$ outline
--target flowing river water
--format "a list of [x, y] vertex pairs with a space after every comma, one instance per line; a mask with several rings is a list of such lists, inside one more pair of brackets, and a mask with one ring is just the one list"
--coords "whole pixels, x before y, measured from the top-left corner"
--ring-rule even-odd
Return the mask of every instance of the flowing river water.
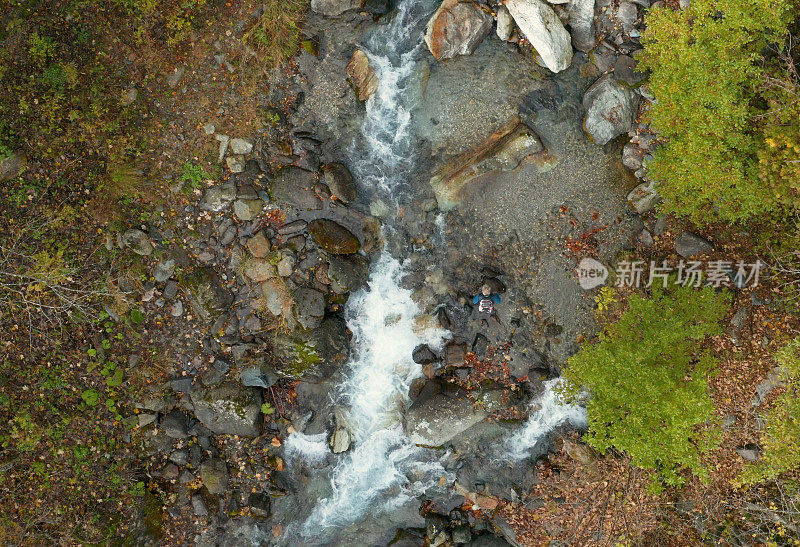
[[[402, 417], [409, 403], [408, 392], [411, 381], [423, 372], [411, 357], [413, 349], [423, 342], [440, 349], [447, 331], [431, 328], [422, 331], [414, 326], [420, 311], [409, 290], [401, 287], [403, 264], [390, 250], [404, 244], [395, 240], [391, 213], [383, 228], [386, 239], [390, 242], [372, 266], [368, 288], [352, 296], [346, 307], [347, 322], [354, 335], [346, 379], [334, 395], [349, 411], [346, 418], [353, 436], [352, 448], [344, 454], [331, 455], [325, 434], [313, 435], [294, 433], [285, 441], [288, 464], [294, 461], [317, 462], [313, 468], [330, 481], [329, 495], [318, 500], [315, 506], [288, 526], [283, 542], [288, 545], [326, 545], [359, 543], [358, 523], [367, 520], [389, 532], [404, 525], [403, 515], [418, 511], [419, 499], [452, 485], [453, 478], [442, 465], [448, 454], [415, 446], [403, 433]], [[408, 195], [408, 179], [415, 160], [412, 113], [421, 93], [417, 64], [423, 53], [423, 27], [438, 3], [430, 0], [400, 0], [388, 23], [373, 32], [362, 46], [380, 78], [376, 93], [368, 100], [360, 137], [352, 146], [348, 164], [362, 189], [396, 209]], [[556, 381], [549, 381], [529, 420], [498, 449], [510, 463], [525, 457], [546, 433], [565, 421], [581, 426], [584, 421], [583, 410], [559, 404], [552, 389]], [[436, 222], [443, 234], [442, 216]]]

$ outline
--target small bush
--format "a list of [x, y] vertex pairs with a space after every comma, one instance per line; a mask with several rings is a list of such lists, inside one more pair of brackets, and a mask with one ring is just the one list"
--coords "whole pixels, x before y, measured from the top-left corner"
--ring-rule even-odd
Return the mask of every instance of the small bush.
[[264, 11], [260, 18], [244, 35], [243, 42], [258, 53], [259, 61], [268, 69], [276, 67], [297, 53], [301, 44], [301, 35], [300, 26], [308, 5], [308, 0], [288, 0], [282, 2], [272, 1], [265, 4]]
[[700, 462], [700, 454], [714, 445], [712, 432], [699, 426], [711, 420], [713, 407], [708, 391], [707, 378], [716, 364], [709, 353], [700, 347], [705, 338], [722, 332], [719, 322], [728, 310], [727, 298], [716, 294], [709, 286], [698, 291], [674, 285], [665, 290], [655, 284], [653, 298], [643, 298], [633, 293], [628, 300], [629, 308], [616, 323], [609, 325], [596, 342], [584, 344], [576, 355], [569, 359], [563, 375], [568, 381], [564, 394], [571, 400], [581, 399], [584, 388], [589, 391], [588, 409], [589, 431], [586, 436], [587, 443], [603, 452], [615, 448], [629, 454], [636, 466], [657, 470], [657, 476], [665, 485], [679, 485], [682, 481], [678, 472], [685, 467], [701, 477], [707, 475]]
[[780, 474], [800, 468], [800, 337], [785, 346], [777, 355], [776, 359], [782, 370], [782, 379], [787, 385], [766, 417], [766, 426], [763, 432], [761, 444], [764, 450], [760, 461], [746, 469], [738, 480], [739, 484], [753, 483], [776, 478]]

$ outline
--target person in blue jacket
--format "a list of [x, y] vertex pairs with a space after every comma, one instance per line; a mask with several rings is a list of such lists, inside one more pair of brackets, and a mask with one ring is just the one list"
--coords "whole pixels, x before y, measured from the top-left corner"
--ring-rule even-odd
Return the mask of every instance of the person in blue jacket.
[[494, 318], [499, 325], [500, 321], [495, 309], [495, 304], [501, 303], [501, 298], [497, 293], [493, 293], [490, 286], [487, 284], [483, 284], [481, 288], [481, 292], [473, 297], [473, 304], [478, 306], [478, 311], [481, 318], [481, 322], [488, 326], [487, 318], [490, 317]]

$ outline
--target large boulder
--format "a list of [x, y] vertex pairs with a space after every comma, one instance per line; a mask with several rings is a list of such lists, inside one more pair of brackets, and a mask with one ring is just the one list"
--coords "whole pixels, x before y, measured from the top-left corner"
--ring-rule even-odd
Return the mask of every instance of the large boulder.
[[259, 390], [255, 388], [245, 387], [235, 382], [225, 382], [219, 386], [209, 389], [197, 389], [191, 395], [195, 415], [207, 428], [217, 434], [238, 435], [248, 437], [255, 437], [260, 434], [261, 424], [261, 396]]
[[493, 25], [493, 18], [482, 11], [478, 5], [471, 0], [444, 0], [428, 22], [424, 39], [430, 51], [437, 60], [449, 59], [459, 55], [468, 55], [472, 53], [483, 39], [490, 31]]
[[296, 331], [287, 334], [277, 332], [273, 333], [271, 341], [274, 356], [279, 363], [278, 372], [285, 376], [295, 378], [302, 378], [309, 381], [325, 381], [342, 366], [346, 363], [349, 356], [349, 345], [350, 341], [346, 324], [343, 319], [337, 316], [330, 316], [325, 318], [317, 328], [309, 331]]
[[618, 136], [628, 132], [632, 128], [638, 107], [638, 97], [633, 91], [616, 80], [610, 73], [603, 76], [588, 89], [583, 99], [583, 105], [586, 111], [583, 127], [586, 132], [596, 144], [603, 145]]
[[481, 397], [481, 404], [476, 405], [475, 401], [460, 391], [447, 391], [433, 394], [429, 397], [421, 396], [412, 404], [406, 415], [405, 428], [411, 442], [423, 446], [438, 447], [443, 445], [461, 433], [488, 417], [490, 411], [498, 407], [501, 397], [494, 392], [490, 392]]
[[355, 200], [357, 197], [358, 190], [352, 175], [347, 167], [340, 163], [330, 163], [322, 166], [323, 182], [327, 185], [331, 192], [332, 196], [345, 203], [349, 203]]
[[210, 493], [214, 495], [222, 495], [226, 493], [229, 481], [227, 466], [224, 460], [214, 458], [204, 461], [200, 467], [200, 476], [203, 483]]
[[311, 9], [315, 12], [326, 17], [334, 17], [350, 10], [360, 9], [365, 2], [362, 0], [311, 0]]
[[572, 62], [573, 52], [570, 35], [566, 30], [558, 16], [550, 6], [539, 0], [507, 0], [506, 6], [517, 25], [536, 51], [540, 63], [553, 72], [560, 72], [569, 67]]
[[376, 72], [370, 63], [369, 59], [365, 52], [357, 48], [346, 68], [348, 80], [354, 89], [357, 97], [359, 101], [365, 101], [374, 94], [378, 86], [378, 77]]
[[584, 52], [590, 52], [594, 47], [596, 42], [594, 17], [595, 9], [595, 0], [570, 0], [568, 8], [569, 16], [569, 24], [572, 38], [572, 42], [575, 48]]
[[271, 190], [272, 198], [277, 202], [288, 204], [302, 210], [316, 209], [320, 208], [322, 204], [314, 192], [313, 187], [316, 182], [316, 177], [314, 173], [295, 166], [291, 166], [281, 169], [275, 177]]
[[324, 250], [332, 254], [352, 254], [358, 252], [361, 246], [357, 237], [353, 234], [348, 229], [334, 221], [327, 219], [317, 219], [308, 224], [308, 230], [315, 242]]
[[518, 116], [513, 116], [506, 125], [491, 135], [481, 143], [436, 169], [430, 182], [435, 193], [440, 210], [450, 210], [458, 203], [460, 191], [475, 179], [493, 171], [511, 171], [532, 160], [534, 155], [543, 151], [543, 146], [533, 130], [521, 122]]

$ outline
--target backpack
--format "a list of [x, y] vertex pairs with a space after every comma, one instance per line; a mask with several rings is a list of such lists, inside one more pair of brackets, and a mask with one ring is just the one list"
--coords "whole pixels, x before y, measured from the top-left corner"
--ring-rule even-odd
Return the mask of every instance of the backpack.
[[478, 308], [479, 312], [491, 314], [493, 310], [494, 302], [490, 295], [489, 297], [482, 297], [479, 303]]

